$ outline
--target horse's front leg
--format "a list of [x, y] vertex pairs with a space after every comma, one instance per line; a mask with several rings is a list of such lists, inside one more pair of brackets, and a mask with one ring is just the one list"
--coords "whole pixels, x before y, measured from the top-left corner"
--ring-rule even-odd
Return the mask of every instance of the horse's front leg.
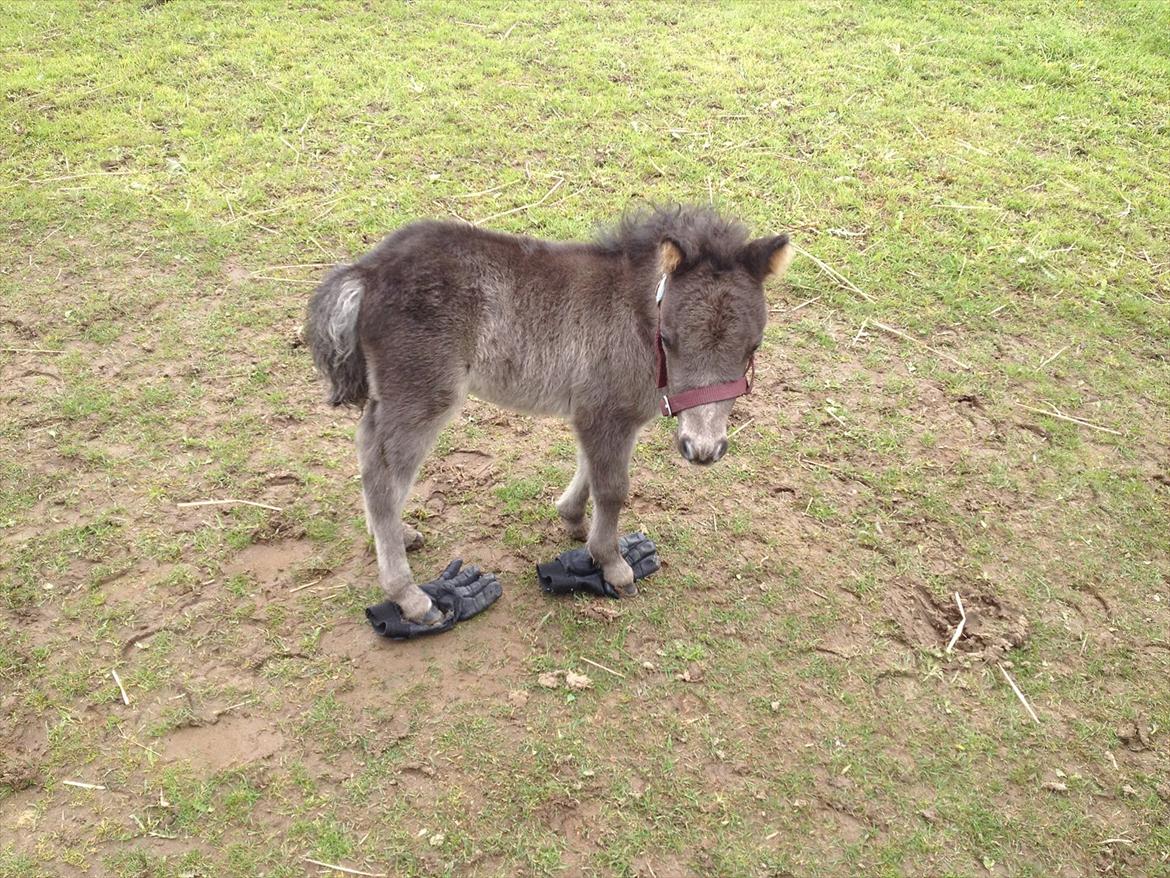
[[594, 503], [594, 514], [586, 545], [592, 558], [602, 569], [606, 580], [622, 595], [631, 596], [637, 593], [632, 569], [618, 551], [618, 528], [620, 512], [627, 498], [629, 483], [629, 464], [637, 433], [637, 425], [623, 428], [602, 421], [598, 427], [578, 430], [581, 446], [588, 469], [589, 482]]

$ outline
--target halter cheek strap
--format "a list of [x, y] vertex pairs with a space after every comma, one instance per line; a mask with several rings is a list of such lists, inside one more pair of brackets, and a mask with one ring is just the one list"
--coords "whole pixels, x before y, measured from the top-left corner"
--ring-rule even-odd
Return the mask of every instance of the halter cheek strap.
[[[755, 376], [754, 354], [752, 354], [745, 375], [730, 381], [690, 389], [672, 396], [663, 393], [660, 402], [660, 413], [666, 417], [673, 417], [685, 410], [707, 404], [736, 398], [749, 393]], [[658, 390], [664, 390], [668, 385], [668, 378], [665, 351], [661, 335], [661, 317], [659, 308], [656, 331], [657, 383]], [[659, 282], [656, 294], [656, 303], [660, 306], [665, 290], [667, 277], [664, 273]]]

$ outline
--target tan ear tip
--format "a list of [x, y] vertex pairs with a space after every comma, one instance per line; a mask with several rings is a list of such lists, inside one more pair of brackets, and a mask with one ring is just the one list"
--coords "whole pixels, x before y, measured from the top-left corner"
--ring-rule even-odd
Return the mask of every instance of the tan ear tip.
[[787, 235], [782, 235], [777, 238], [782, 241], [781, 245], [774, 251], [770, 260], [770, 274], [781, 275], [786, 271], [796, 255], [795, 247], [791, 243]]
[[662, 242], [660, 246], [660, 264], [663, 272], [669, 274], [674, 272], [683, 261], [683, 252], [676, 242], [668, 239]]

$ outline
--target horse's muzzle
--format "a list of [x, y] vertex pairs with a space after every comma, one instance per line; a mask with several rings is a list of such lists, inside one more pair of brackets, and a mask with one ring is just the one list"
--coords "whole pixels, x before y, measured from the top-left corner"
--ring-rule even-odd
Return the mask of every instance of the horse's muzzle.
[[726, 453], [728, 449], [728, 442], [727, 438], [721, 438], [713, 444], [700, 441], [681, 435], [678, 440], [679, 450], [684, 459], [689, 462], [701, 465], [710, 465], [720, 460]]

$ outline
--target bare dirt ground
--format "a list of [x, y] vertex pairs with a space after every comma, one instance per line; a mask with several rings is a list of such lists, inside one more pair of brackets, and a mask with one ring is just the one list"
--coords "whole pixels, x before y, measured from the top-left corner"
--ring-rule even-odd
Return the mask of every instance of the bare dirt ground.
[[[419, 871], [492, 875], [514, 861], [473, 832], [452, 848], [464, 814], [479, 826], [502, 788], [530, 833], [555, 838], [561, 874], [588, 874], [628, 819], [659, 821], [642, 803], [676, 781], [693, 788], [699, 819], [732, 822], [758, 853], [786, 849], [782, 827], [799, 828], [806, 857], [830, 862], [838, 845], [862, 847], [909, 816], [929, 832], [945, 808], [931, 782], [932, 760], [1002, 759], [1042, 741], [1085, 740], [1077, 758], [1048, 763], [1039, 753], [1020, 791], [1005, 776], [996, 811], [1035, 808], [1034, 797], [1081, 800], [1083, 820], [1105, 838], [1137, 839], [1168, 794], [1159, 717], [1117, 708], [1131, 678], [1161, 678], [1167, 663], [1162, 592], [1139, 604], [1117, 599], [1071, 559], [1104, 528], [1092, 487], [1054, 494], [1034, 456], [1054, 440], [1027, 412], [990, 413], [981, 399], [918, 376], [908, 352], [874, 336], [857, 353], [830, 314], [791, 313], [793, 298], [777, 290], [773, 340], [824, 331], [846, 351], [795, 367], [776, 344], [751, 395], [737, 403], [735, 451], [721, 472], [690, 469], [671, 451], [667, 430], [656, 426], [638, 450], [627, 523], [656, 535], [667, 565], [633, 601], [549, 600], [537, 587], [531, 565], [567, 545], [549, 505], [572, 467], [566, 428], [470, 402], [421, 473], [409, 514], [429, 542], [412, 560], [421, 572], [459, 556], [501, 573], [506, 594], [484, 617], [434, 640], [398, 644], [375, 638], [360, 614], [362, 602], [376, 598], [374, 559], [363, 537], [350, 443], [354, 416], [315, 407], [296, 419], [252, 410], [261, 446], [244, 461], [250, 500], [300, 514], [247, 507], [177, 508], [175, 498], [143, 494], [134, 455], [98, 436], [84, 451], [116, 462], [117, 482], [95, 467], [64, 466], [49, 430], [30, 421], [21, 466], [60, 478], [23, 525], [3, 531], [4, 552], [107, 521], [115, 554], [84, 548], [41, 584], [53, 597], [13, 609], [19, 655], [39, 664], [57, 713], [27, 709], [21, 688], [5, 696], [4, 782], [15, 792], [0, 803], [0, 821], [16, 854], [36, 855], [45, 842], [102, 853], [139, 827], [137, 849], [165, 864], [195, 849], [214, 862], [222, 845], [296, 837], [302, 796], [332, 802], [348, 834], [376, 832], [369, 800], [402, 818], [404, 836], [426, 835], [402, 854]], [[730, 869], [700, 840], [698, 848], [643, 850], [623, 867], [633, 875], [690, 875]], [[126, 393], [158, 386], [153, 368], [133, 378], [142, 347], [114, 343], [92, 353]], [[264, 803], [200, 842], [216, 792]], [[561, 667], [589, 674], [596, 688], [572, 698], [536, 685], [537, 671]], [[292, 351], [280, 383], [309, 402], [317, 395], [303, 351]], [[119, 551], [145, 532], [181, 541], [159, 559]], [[1035, 730], [999, 668], [1026, 679], [1041, 724]], [[875, 451], [838, 441], [879, 434], [896, 417], [898, 440]], [[233, 431], [212, 404], [190, 428], [208, 437]], [[313, 538], [307, 526], [325, 513], [348, 523], [333, 539]], [[199, 549], [201, 534], [233, 533], [217, 563]], [[1124, 872], [1129, 847], [1115, 842], [1093, 857]], [[1050, 569], [1063, 572], [1032, 593], [1020, 575]], [[207, 790], [207, 802], [175, 804], [169, 789]], [[958, 591], [967, 619], [953, 655], [943, 651], [959, 620]], [[23, 387], [30, 364], [13, 358], [4, 371]], [[123, 704], [107, 669], [120, 668], [132, 703]], [[1084, 702], [1047, 694], [1060, 684], [1084, 691]], [[306, 491], [316, 483], [337, 501], [328, 507]], [[1118, 451], [1085, 443], [1079, 450], [1097, 459]], [[90, 793], [61, 787], [65, 779], [101, 785]], [[293, 470], [268, 470], [273, 458], [300, 462]], [[900, 385], [896, 415], [882, 386]], [[232, 389], [210, 386], [207, 395], [231, 400]], [[824, 389], [797, 386], [812, 373]], [[1037, 630], [1048, 648], [1029, 648]], [[1060, 874], [1080, 874], [1081, 859]]]

